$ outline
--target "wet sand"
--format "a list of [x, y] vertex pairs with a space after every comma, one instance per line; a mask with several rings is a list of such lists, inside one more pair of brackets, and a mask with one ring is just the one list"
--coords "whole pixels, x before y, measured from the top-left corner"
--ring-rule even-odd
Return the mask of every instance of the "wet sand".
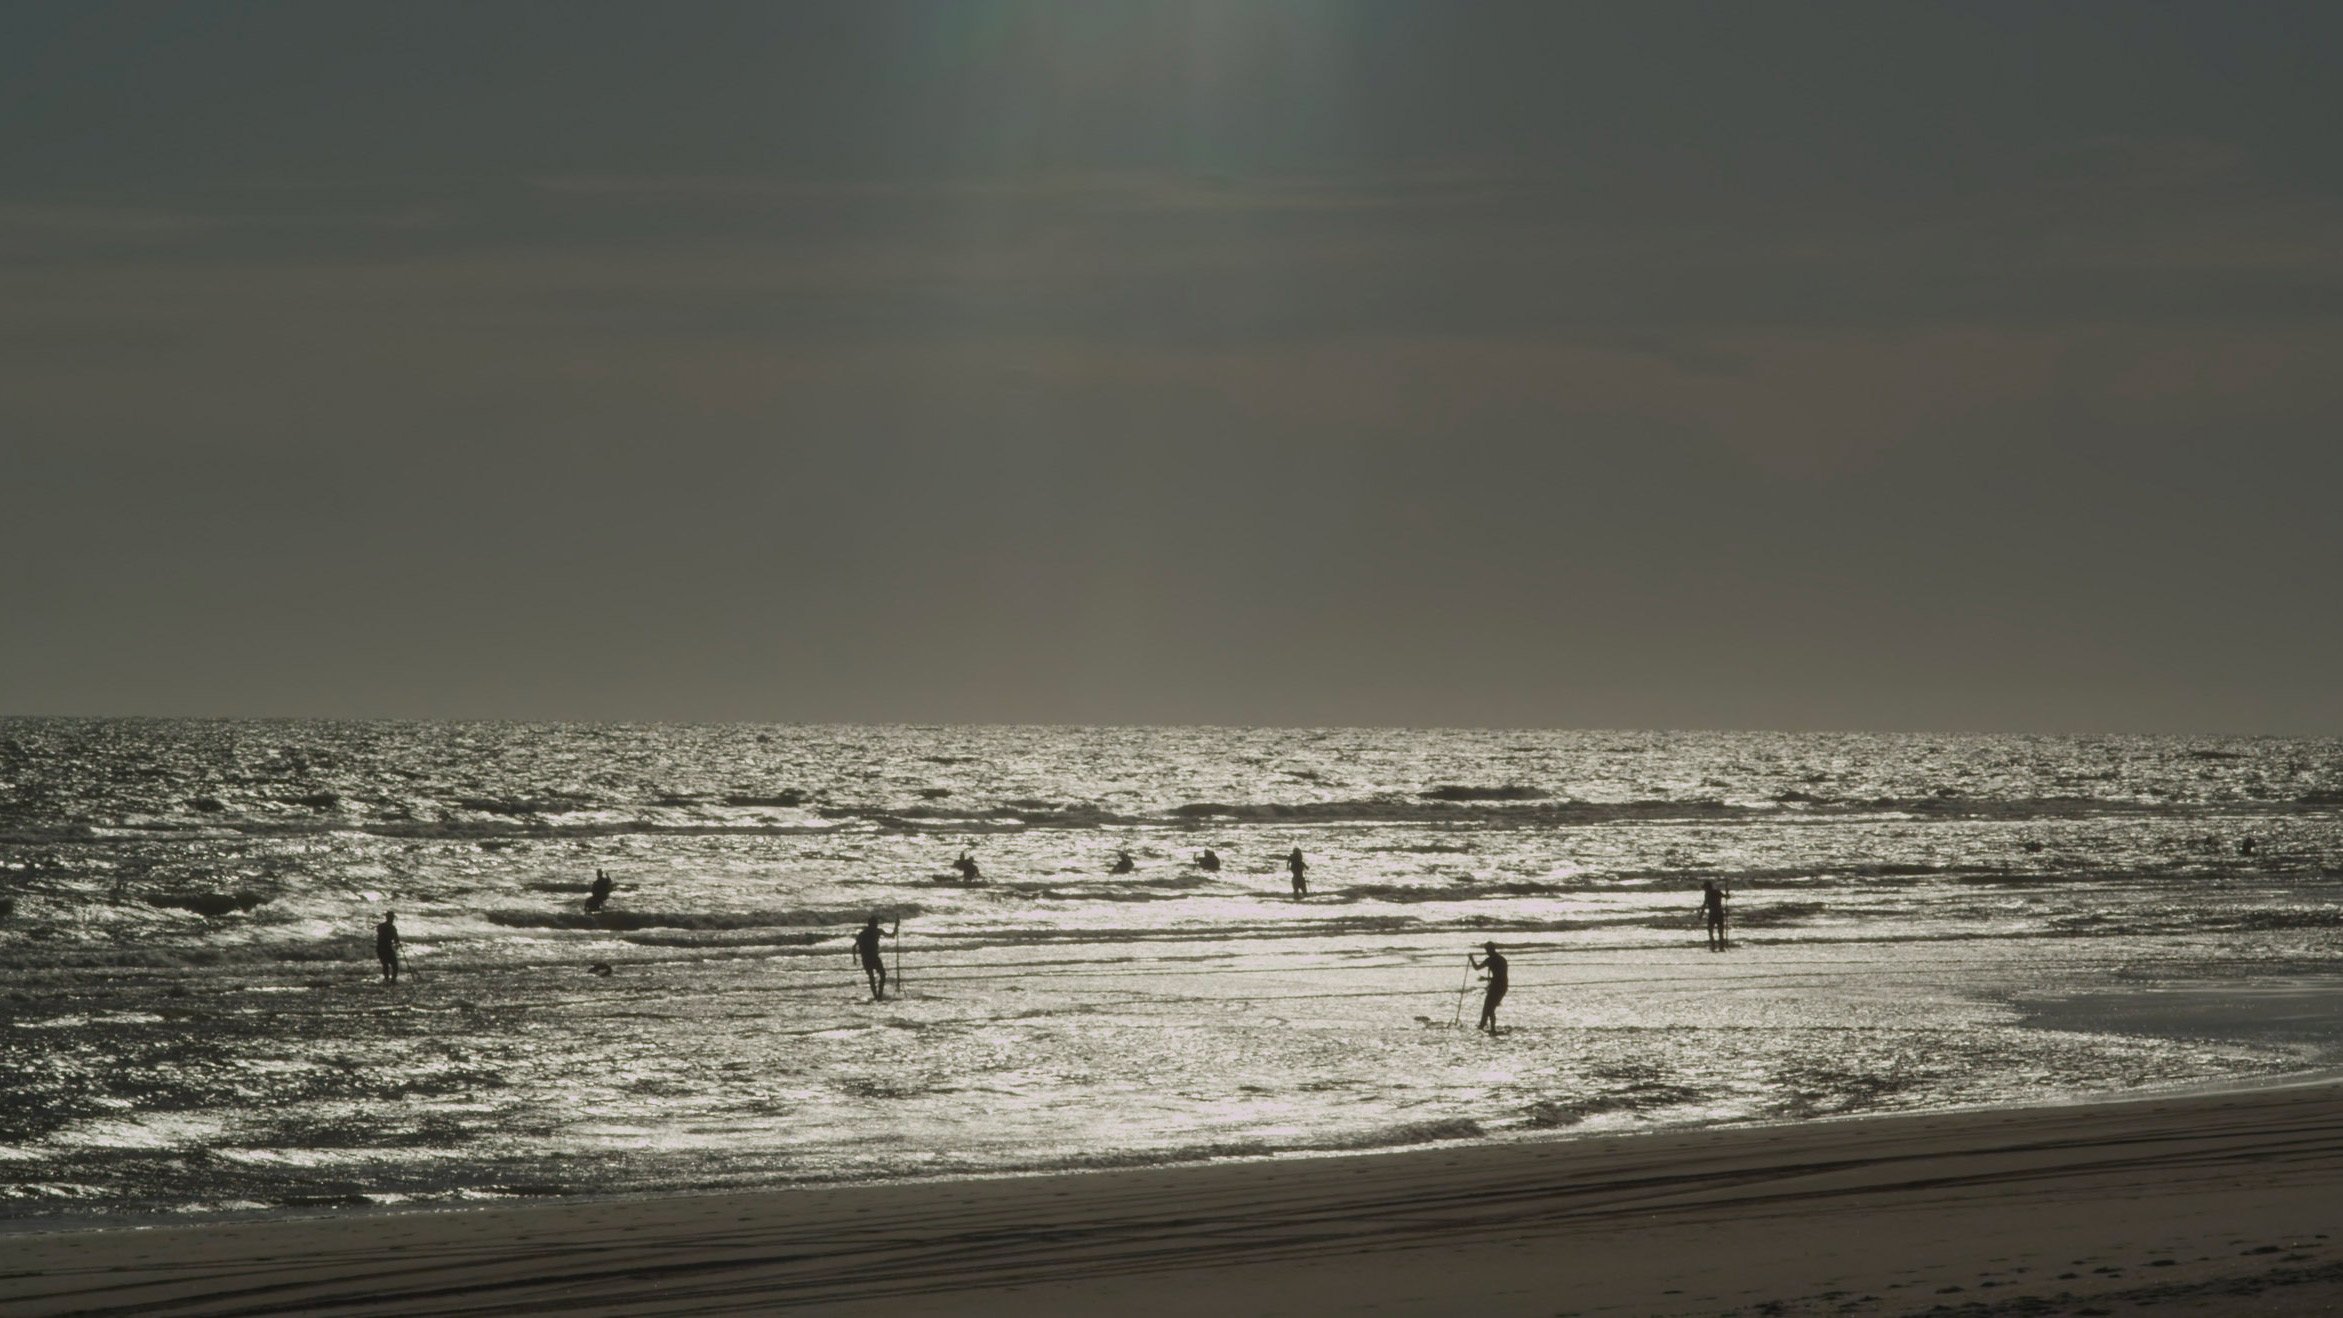
[[1870, 1314], [2343, 1313], [2343, 1088], [2329, 1082], [2114, 1103], [1056, 1176], [0, 1236], [0, 1310], [12, 1314], [756, 1313], [800, 1308], [832, 1313], [1079, 1314]]

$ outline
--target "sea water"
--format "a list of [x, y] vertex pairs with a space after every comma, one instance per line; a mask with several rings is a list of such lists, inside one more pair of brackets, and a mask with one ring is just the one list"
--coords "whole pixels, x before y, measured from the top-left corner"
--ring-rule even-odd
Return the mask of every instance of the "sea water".
[[[2343, 904], [2343, 744], [2332, 741], [1314, 729], [638, 726], [0, 719], [0, 1215], [19, 1226], [127, 1215], [684, 1190], [1095, 1167], [2029, 1102], [2276, 1076], [2332, 1064]], [[872, 1002], [850, 940], [870, 914], [898, 924], [899, 995]], [[1510, 959], [1512, 987], [1494, 1036], [1473, 1029], [1481, 994], [1466, 958], [1491, 941]], [[1729, 947], [1709, 951], [1697, 912], [1703, 879], [1731, 889]], [[395, 910], [407, 973], [386, 985], [373, 959], [373, 926]], [[618, 885], [599, 914], [584, 907], [597, 868]], [[1309, 896], [1293, 896], [1284, 857], [1301, 849]], [[983, 869], [973, 885], [949, 867], [965, 848]]]

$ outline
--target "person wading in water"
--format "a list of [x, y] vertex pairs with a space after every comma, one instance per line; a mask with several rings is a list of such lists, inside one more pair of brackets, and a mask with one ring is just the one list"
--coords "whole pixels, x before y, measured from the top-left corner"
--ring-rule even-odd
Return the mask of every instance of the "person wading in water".
[[1305, 875], [1308, 868], [1300, 848], [1296, 846], [1287, 859], [1287, 865], [1290, 870], [1293, 896], [1299, 898], [1308, 896], [1308, 887]]
[[1703, 881], [1702, 911], [1708, 938], [1708, 945], [1711, 950], [1723, 950], [1726, 946], [1725, 923], [1725, 902], [1728, 894], [1713, 881]]
[[854, 938], [854, 949], [871, 987], [874, 1001], [884, 1000], [888, 977], [880, 951], [880, 937], [895, 937], [899, 924], [884, 931], [880, 929], [877, 915], [873, 914], [864, 928]]

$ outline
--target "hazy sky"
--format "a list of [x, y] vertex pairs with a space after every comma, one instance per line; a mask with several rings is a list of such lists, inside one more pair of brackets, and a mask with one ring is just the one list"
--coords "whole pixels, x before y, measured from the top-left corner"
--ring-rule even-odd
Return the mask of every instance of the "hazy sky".
[[1342, 723], [2343, 733], [2343, 94], [2343, 6], [2320, 4], [1136, 4], [48, 4], [0, 5], [0, 695], [0, 712], [726, 719]]

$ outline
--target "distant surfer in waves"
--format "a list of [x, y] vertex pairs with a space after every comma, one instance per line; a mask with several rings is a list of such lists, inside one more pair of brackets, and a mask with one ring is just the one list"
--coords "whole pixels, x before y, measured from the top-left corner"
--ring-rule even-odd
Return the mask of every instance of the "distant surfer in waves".
[[1487, 983], [1482, 1010], [1477, 1028], [1495, 1034], [1497, 1030], [1496, 1015], [1498, 1007], [1509, 988], [1507, 960], [1497, 951], [1497, 944], [1491, 941], [1483, 943], [1485, 958], [1476, 958], [1468, 955], [1468, 963], [1474, 970], [1485, 970]]
[[2250, 857], [2256, 853], [2257, 841], [2253, 836], [2246, 836], [2239, 845], [2239, 854]]
[[1291, 874], [1292, 895], [1299, 898], [1308, 896], [1308, 885], [1305, 877], [1308, 867], [1300, 847], [1295, 847], [1287, 857], [1287, 866]]
[[970, 883], [982, 882], [982, 875], [978, 864], [968, 850], [964, 849], [959, 857], [950, 866], [959, 873], [964, 881]]
[[1111, 874], [1119, 875], [1131, 873], [1135, 868], [1135, 861], [1127, 849], [1118, 850], [1116, 861], [1110, 869]]
[[899, 924], [884, 931], [880, 929], [877, 915], [873, 914], [864, 928], [854, 938], [854, 949], [871, 987], [874, 1001], [884, 1000], [888, 977], [880, 951], [880, 937], [895, 937]]
[[400, 935], [395, 925], [395, 913], [386, 912], [384, 918], [375, 926], [377, 956], [380, 963], [384, 982], [397, 982], [400, 973], [399, 958]]
[[1215, 851], [1210, 848], [1206, 848], [1196, 862], [1199, 868], [1207, 872], [1218, 872], [1221, 867], [1221, 862]]
[[1726, 946], [1725, 927], [1725, 902], [1728, 894], [1712, 880], [1703, 883], [1702, 911], [1708, 938], [1708, 945], [1711, 950], [1721, 950]]
[[586, 911], [590, 913], [599, 913], [612, 893], [614, 886], [613, 882], [602, 869], [598, 868], [596, 876], [585, 904]]

